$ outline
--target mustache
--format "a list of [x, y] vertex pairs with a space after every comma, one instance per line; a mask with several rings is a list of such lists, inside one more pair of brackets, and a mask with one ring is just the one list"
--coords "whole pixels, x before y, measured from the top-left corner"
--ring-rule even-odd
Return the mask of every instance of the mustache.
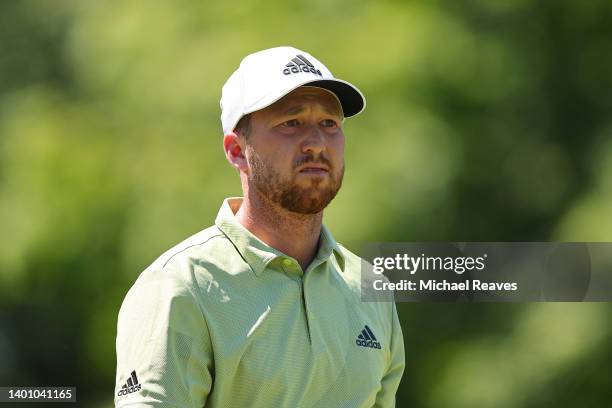
[[322, 155], [317, 158], [319, 159], [317, 159], [312, 155], [307, 155], [297, 159], [294, 164], [294, 168], [307, 164], [322, 164], [326, 165], [330, 170], [332, 167], [331, 161], [329, 159]]

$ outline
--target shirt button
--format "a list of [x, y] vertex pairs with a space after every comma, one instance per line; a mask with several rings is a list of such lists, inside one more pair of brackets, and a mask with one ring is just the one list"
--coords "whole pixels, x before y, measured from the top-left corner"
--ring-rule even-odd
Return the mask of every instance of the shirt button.
[[293, 261], [289, 259], [285, 258], [283, 261], [283, 264], [288, 267], [293, 265]]

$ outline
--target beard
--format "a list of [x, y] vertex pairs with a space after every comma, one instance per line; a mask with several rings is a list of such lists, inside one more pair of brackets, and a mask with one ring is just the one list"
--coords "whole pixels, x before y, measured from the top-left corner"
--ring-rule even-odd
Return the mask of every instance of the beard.
[[251, 147], [247, 146], [247, 155], [250, 168], [249, 180], [259, 195], [291, 212], [302, 214], [316, 214], [322, 211], [333, 199], [341, 187], [344, 173], [344, 164], [337, 172], [328, 159], [322, 156], [317, 160], [311, 155], [304, 156], [295, 162], [293, 168], [308, 163], [318, 162], [327, 165], [329, 170], [329, 179], [326, 185], [323, 180], [316, 178], [307, 181], [308, 186], [304, 187], [298, 184], [294, 177], [284, 177], [274, 169], [271, 163], [265, 160]]

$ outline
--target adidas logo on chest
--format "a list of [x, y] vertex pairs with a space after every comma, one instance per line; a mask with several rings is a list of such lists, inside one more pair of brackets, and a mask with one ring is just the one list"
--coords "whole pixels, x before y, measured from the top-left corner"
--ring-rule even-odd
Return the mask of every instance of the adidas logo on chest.
[[358, 346], [377, 349], [381, 349], [380, 342], [378, 342], [374, 334], [367, 324], [365, 327], [357, 337], [356, 339], [356, 343]]
[[302, 72], [312, 73], [322, 77], [322, 74], [320, 70], [316, 69], [312, 63], [302, 55], [299, 54], [289, 62], [283, 70], [283, 75], [289, 75]]

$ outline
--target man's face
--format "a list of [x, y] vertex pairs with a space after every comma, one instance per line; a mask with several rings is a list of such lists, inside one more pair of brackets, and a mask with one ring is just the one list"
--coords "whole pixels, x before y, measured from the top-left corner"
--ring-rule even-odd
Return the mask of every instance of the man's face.
[[249, 183], [260, 195], [290, 211], [303, 214], [316, 214], [323, 210], [336, 195], [341, 186], [344, 170], [344, 136], [341, 126], [343, 116], [340, 104], [334, 95], [323, 89], [311, 87], [301, 87], [290, 93], [269, 107], [251, 114], [251, 131], [247, 139], [246, 154], [249, 170], [248, 175]]

